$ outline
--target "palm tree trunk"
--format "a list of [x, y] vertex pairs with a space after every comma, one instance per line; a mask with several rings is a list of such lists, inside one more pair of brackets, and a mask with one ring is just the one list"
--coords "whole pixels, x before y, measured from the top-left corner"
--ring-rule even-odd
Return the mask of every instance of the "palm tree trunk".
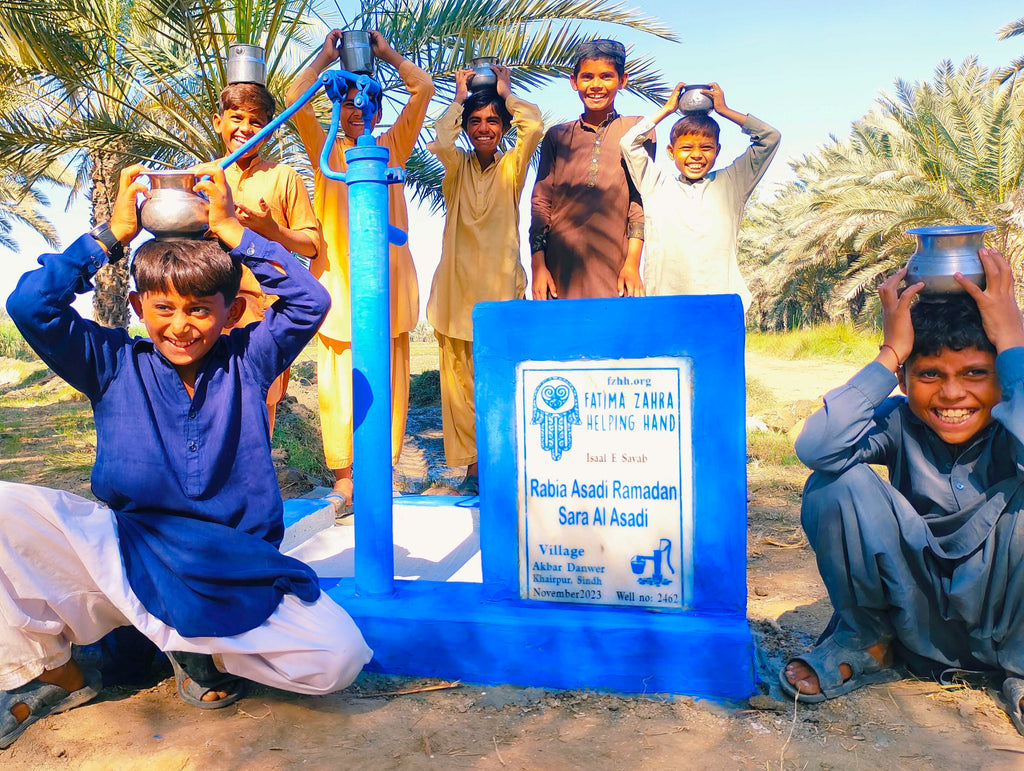
[[[117, 263], [104, 266], [94, 277], [93, 315], [96, 322], [105, 326], [127, 328], [129, 322], [128, 299], [128, 255], [126, 249], [126, 257]], [[114, 154], [94, 151], [91, 156], [92, 162], [91, 176], [92, 182], [92, 220], [93, 226], [110, 221], [117, 192], [118, 168]]]

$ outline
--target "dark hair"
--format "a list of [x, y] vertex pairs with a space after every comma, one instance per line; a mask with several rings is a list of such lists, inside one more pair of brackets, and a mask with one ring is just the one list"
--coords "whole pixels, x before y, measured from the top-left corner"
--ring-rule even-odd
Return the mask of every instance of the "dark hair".
[[625, 47], [621, 42], [609, 39], [596, 39], [580, 43], [575, 50], [573, 77], [578, 75], [584, 60], [601, 60], [611, 62], [620, 78], [625, 74]]
[[154, 239], [145, 243], [135, 252], [130, 271], [138, 293], [174, 290], [179, 294], [196, 297], [209, 297], [219, 293], [224, 297], [226, 303], [232, 302], [237, 296], [242, 274], [241, 263], [226, 252], [217, 241], [204, 239], [174, 239], [162, 240]]
[[470, 93], [463, 105], [462, 128], [466, 129], [469, 119], [473, 113], [490, 105], [494, 107], [494, 109], [502, 123], [503, 131], [508, 131], [512, 122], [512, 116], [507, 107], [503, 98], [499, 96], [494, 88], [486, 87]]
[[911, 308], [911, 319], [914, 330], [914, 342], [912, 351], [905, 364], [918, 355], [936, 356], [944, 349], [958, 351], [969, 348], [995, 353], [995, 348], [985, 333], [980, 313], [973, 299], [965, 295], [945, 295], [940, 298], [921, 298]]
[[276, 114], [276, 102], [273, 96], [265, 86], [252, 83], [236, 83], [227, 86], [220, 93], [218, 102], [219, 114], [223, 115], [228, 110], [247, 110], [253, 112], [262, 112], [269, 121]]
[[689, 134], [711, 138], [718, 144], [720, 132], [719, 124], [709, 115], [697, 112], [685, 115], [674, 124], [670, 132], [670, 144], [674, 144], [678, 137]]

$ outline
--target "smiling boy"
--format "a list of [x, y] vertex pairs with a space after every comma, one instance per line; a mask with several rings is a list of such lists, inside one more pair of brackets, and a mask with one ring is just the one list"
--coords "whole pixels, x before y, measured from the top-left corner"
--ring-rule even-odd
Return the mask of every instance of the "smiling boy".
[[[1001, 676], [1009, 714], [1022, 735], [1021, 700], [1024, 696], [1024, 352], [1024, 327], [1016, 304], [1010, 267], [996, 250], [981, 249], [987, 284], [984, 291], [957, 275], [966, 294], [914, 300], [923, 283], [898, 291], [905, 268], [880, 285], [885, 337], [878, 356], [844, 386], [826, 394], [824, 408], [810, 417], [796, 443], [797, 456], [814, 471], [804, 489], [801, 519], [835, 612], [816, 649], [792, 659], [780, 673], [781, 688], [792, 697], [818, 703], [868, 684], [900, 679], [893, 665], [897, 652], [913, 667], [934, 673], [945, 669], [990, 670]], [[886, 482], [868, 464], [883, 464], [889, 469]], [[907, 398], [886, 398], [897, 382]]]
[[537, 178], [531, 197], [530, 245], [532, 256], [532, 295], [534, 299], [633, 296], [644, 295], [639, 268], [644, 236], [644, 210], [641, 198], [625, 170], [618, 144], [625, 132], [636, 124], [639, 117], [622, 117], [614, 109], [616, 94], [628, 84], [623, 43], [601, 39], [584, 42], [577, 49], [571, 85], [585, 108], [580, 118], [551, 128], [542, 140]]
[[[457, 71], [455, 100], [435, 124], [436, 138], [428, 147], [446, 168], [442, 188], [447, 211], [440, 261], [433, 278], [426, 314], [439, 342], [444, 449], [448, 466], [467, 466], [467, 475], [458, 492], [467, 495], [477, 495], [477, 462], [475, 427], [472, 308], [479, 302], [523, 298], [527, 280], [519, 256], [519, 202], [532, 155], [544, 131], [540, 109], [512, 94], [509, 68], [492, 66], [496, 76], [496, 87], [468, 92], [472, 70]], [[515, 148], [501, 154], [498, 143], [513, 124], [517, 128]], [[455, 145], [461, 129], [473, 147], [470, 152]]]
[[712, 171], [720, 150], [718, 122], [703, 113], [691, 113], [679, 119], [671, 129], [667, 151], [677, 173], [671, 176], [652, 162], [644, 147], [646, 133], [674, 112], [685, 84], [679, 82], [661, 110], [636, 124], [621, 140], [621, 149], [630, 175], [643, 197], [646, 219], [643, 281], [649, 295], [701, 294], [739, 294], [745, 311], [752, 297], [739, 271], [737, 239], [746, 201], [765, 172], [781, 141], [779, 132], [758, 119], [728, 107], [722, 90], [716, 82], [702, 92], [713, 98], [713, 111], [740, 126], [751, 138], [751, 146], [727, 168]]
[[[72, 644], [90, 644], [117, 627], [133, 625], [160, 649], [217, 661], [214, 678], [227, 674], [302, 693], [326, 693], [347, 686], [372, 655], [350, 617], [321, 591], [313, 569], [281, 553], [283, 506], [271, 458], [264, 402], [267, 387], [311, 339], [330, 305], [325, 291], [285, 248], [241, 227], [221, 168], [211, 163], [191, 169], [201, 181], [194, 188], [209, 198], [209, 230], [217, 240], [152, 240], [140, 246], [132, 262], [138, 290], [131, 299], [150, 337], [140, 339], [82, 318], [71, 305], [75, 295], [92, 289], [88, 279], [108, 261], [119, 259], [138, 230], [135, 197], [147, 189], [137, 182], [141, 165], [123, 171], [112, 220], [75, 241], [64, 253], [42, 255], [40, 268], [25, 274], [7, 302], [8, 311], [25, 339], [53, 371], [91, 400], [96, 428], [96, 456], [91, 487], [98, 502], [57, 490], [0, 481], [0, 735], [0, 749], [11, 745], [35, 720], [89, 701], [101, 687], [94, 673], [83, 672], [70, 657]], [[262, 323], [220, 334], [241, 315], [245, 302], [235, 296], [243, 262], [277, 298]], [[192, 682], [191, 698], [198, 706], [212, 691], [181, 675], [175, 667], [179, 694]]]
[[[236, 216], [242, 224], [265, 238], [275, 241], [293, 253], [310, 259], [315, 258], [321, 247], [320, 229], [302, 179], [293, 168], [285, 164], [266, 160], [260, 156], [258, 144], [224, 171], [232, 191]], [[219, 112], [213, 116], [213, 127], [221, 138], [226, 155], [233, 153], [267, 124], [276, 112], [276, 101], [264, 85], [253, 83], [233, 83], [223, 89], [219, 97]], [[238, 296], [244, 300], [244, 312], [234, 324], [243, 327], [263, 320], [267, 310], [276, 298], [266, 295], [249, 269], [244, 267]], [[268, 424], [272, 436], [277, 406], [286, 393], [289, 374], [287, 368], [272, 384], [267, 394]]]

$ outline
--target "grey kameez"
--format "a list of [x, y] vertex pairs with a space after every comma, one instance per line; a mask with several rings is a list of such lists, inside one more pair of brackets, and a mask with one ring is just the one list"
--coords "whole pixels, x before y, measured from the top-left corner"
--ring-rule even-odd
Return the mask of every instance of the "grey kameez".
[[[862, 648], [895, 638], [911, 652], [950, 666], [999, 669], [1022, 676], [1024, 670], [1024, 347], [1000, 353], [996, 363], [1004, 400], [993, 409], [994, 422], [976, 435], [958, 456], [913, 414], [902, 397], [888, 398], [897, 378], [878, 362], [869, 364], [843, 386], [826, 394], [824, 407], [809, 418], [796, 444], [798, 457], [813, 470], [803, 497], [802, 521], [838, 619], [835, 639], [846, 648]], [[884, 482], [867, 464], [885, 464], [891, 482]]]

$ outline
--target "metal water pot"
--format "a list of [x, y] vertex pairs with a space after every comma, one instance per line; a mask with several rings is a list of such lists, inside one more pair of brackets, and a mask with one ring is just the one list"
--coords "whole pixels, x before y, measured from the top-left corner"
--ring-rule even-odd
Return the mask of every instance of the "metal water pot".
[[196, 176], [190, 172], [174, 170], [152, 170], [145, 173], [150, 181], [150, 192], [148, 198], [142, 203], [140, 213], [141, 226], [159, 239], [178, 238], [202, 238], [208, 229], [208, 200], [192, 190], [196, 182]]
[[227, 65], [227, 83], [254, 83], [259, 85], [266, 86], [267, 74], [263, 47], [234, 42], [229, 45]]
[[713, 107], [714, 103], [712, 98], [706, 94], [702, 93], [703, 90], [710, 90], [710, 85], [706, 84], [691, 84], [684, 87], [678, 100], [677, 111], [684, 115], [695, 113], [701, 113], [708, 114]]
[[911, 229], [906, 232], [917, 237], [917, 249], [908, 261], [905, 282], [907, 286], [920, 282], [925, 284], [922, 293], [935, 294], [950, 294], [964, 291], [954, 278], [954, 274], [958, 272], [981, 288], [985, 288], [985, 272], [977, 252], [984, 246], [984, 234], [995, 228], [991, 224], [923, 227]]
[[473, 59], [468, 63], [468, 67], [474, 71], [474, 75], [469, 79], [468, 84], [471, 90], [478, 90], [487, 87], [495, 87], [497, 80], [496, 73], [491, 69], [491, 65], [497, 66], [501, 64], [499, 57], [489, 57], [478, 57]]
[[342, 32], [342, 36], [338, 46], [342, 69], [355, 74], [363, 74], [372, 75], [374, 68], [374, 57], [369, 32], [364, 30], [347, 30]]

